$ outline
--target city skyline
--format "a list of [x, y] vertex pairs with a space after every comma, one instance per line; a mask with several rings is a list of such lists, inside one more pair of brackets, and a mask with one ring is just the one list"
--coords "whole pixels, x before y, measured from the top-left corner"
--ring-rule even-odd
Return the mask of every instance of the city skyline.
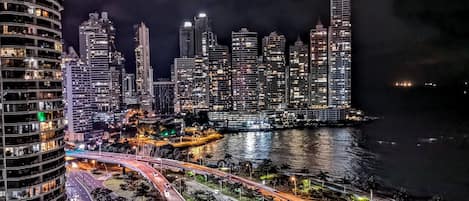
[[0, 196], [0, 200], [62, 201], [123, 200], [229, 200], [403, 200], [465, 200], [469, 195], [464, 184], [468, 183], [469, 125], [469, 55], [468, 28], [455, 26], [466, 22], [457, 18], [467, 16], [469, 5], [461, 0], [460, 5], [417, 0], [413, 3], [403, 0], [364, 1], [352, 0], [305, 0], [273, 2], [266, 0], [191, 1], [181, 0], [166, 1], [88, 0], [75, 1], [53, 0], [0, 1]]
[[[354, 25], [354, 46], [358, 51], [354, 51], [355, 62], [352, 64], [355, 68], [353, 79], [354, 83], [353, 87], [362, 90], [369, 90], [369, 86], [376, 88], [381, 88], [392, 85], [396, 80], [411, 80], [422, 83], [428, 81], [441, 82], [441, 84], [460, 84], [467, 72], [462, 68], [465, 58], [453, 56], [466, 49], [463, 44], [451, 42], [451, 37], [457, 35], [449, 30], [458, 30], [457, 28], [445, 29], [444, 25], [433, 19], [420, 15], [426, 10], [432, 13], [437, 12], [438, 3], [432, 0], [423, 8], [419, 8], [412, 4], [411, 6], [419, 17], [412, 20], [412, 14], [404, 15], [408, 11], [405, 6], [410, 3], [399, 1], [369, 2], [357, 1], [351, 8], [357, 12], [353, 17]], [[178, 40], [177, 32], [182, 22], [192, 19], [194, 14], [203, 11], [213, 18], [214, 30], [218, 35], [218, 40], [223, 44], [228, 44], [231, 32], [244, 26], [264, 36], [273, 31], [278, 31], [286, 36], [288, 44], [293, 44], [299, 34], [304, 42], [308, 37], [309, 29], [314, 28], [319, 18], [323, 21], [325, 26], [329, 26], [328, 13], [329, 2], [325, 0], [292, 2], [281, 2], [261, 7], [260, 0], [254, 1], [249, 12], [243, 14], [240, 9], [232, 2], [225, 5], [211, 4], [204, 0], [197, 3], [193, 2], [189, 3], [177, 1], [165, 2], [157, 2], [135, 1], [135, 7], [147, 4], [152, 6], [142, 6], [146, 9], [137, 11], [133, 9], [125, 10], [129, 3], [124, 1], [116, 1], [112, 3], [89, 1], [85, 0], [80, 2], [72, 1], [65, 2], [66, 6], [77, 8], [64, 14], [64, 26], [72, 27], [84, 20], [89, 12], [104, 10], [116, 16], [114, 21], [119, 24], [118, 36], [122, 38], [133, 38], [133, 32], [132, 25], [141, 21], [146, 21], [151, 29], [156, 29], [152, 36], [152, 64], [154, 65], [156, 77], [169, 77], [172, 58], [177, 56], [179, 51], [175, 44]], [[133, 66], [133, 42], [126, 39], [118, 43], [124, 52], [127, 59], [127, 66]], [[450, 13], [456, 8], [457, 2], [451, 2], [451, 4], [439, 6], [445, 8], [440, 11], [448, 14], [442, 18], [457, 23], [461, 22]], [[65, 42], [67, 46], [76, 44], [75, 30], [64, 30]], [[288, 14], [284, 17], [276, 16], [274, 11], [283, 9]], [[381, 63], [377, 69], [374, 64], [390, 58], [399, 58], [386, 63]], [[439, 52], [439, 56], [430, 61], [426, 58], [431, 56], [433, 51]], [[161, 17], [154, 18], [151, 13], [161, 13]], [[450, 42], [448, 43], [437, 43], [438, 39]], [[264, 12], [268, 15], [258, 16], [258, 12]], [[443, 38], [437, 36], [439, 32], [444, 33]], [[363, 99], [356, 94], [353, 99]], [[455, 24], [447, 24], [448, 27], [455, 27]], [[408, 48], [403, 48], [403, 44], [407, 44]], [[423, 47], [427, 51], [420, 51]], [[373, 37], [379, 34], [381, 37]], [[446, 68], [452, 69], [447, 72]], [[452, 52], [448, 54], [443, 51]]]

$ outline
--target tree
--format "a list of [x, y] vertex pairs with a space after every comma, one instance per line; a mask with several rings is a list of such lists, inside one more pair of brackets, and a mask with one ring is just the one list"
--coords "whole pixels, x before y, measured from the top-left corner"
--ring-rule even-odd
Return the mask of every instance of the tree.
[[95, 188], [91, 193], [92, 198], [93, 196], [93, 200], [98, 201], [111, 201], [112, 199], [111, 195], [112, 191], [108, 189], [104, 188]]

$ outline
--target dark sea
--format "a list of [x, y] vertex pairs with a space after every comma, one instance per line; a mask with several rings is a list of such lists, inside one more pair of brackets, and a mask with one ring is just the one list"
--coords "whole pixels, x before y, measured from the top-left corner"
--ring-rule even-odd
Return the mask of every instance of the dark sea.
[[326, 172], [335, 177], [343, 177], [364, 180], [371, 176], [375, 176], [381, 185], [398, 189], [403, 188], [412, 194], [425, 196], [440, 195], [446, 200], [455, 201], [469, 201], [469, 97], [464, 96], [461, 90], [451, 90], [440, 88], [422, 88], [402, 89], [390, 88], [367, 93], [367, 98], [359, 98], [360, 104], [368, 114], [381, 117], [381, 119], [364, 125], [348, 128], [332, 128], [296, 129], [267, 132], [255, 132], [227, 134], [222, 140], [197, 148], [193, 148], [193, 152], [213, 153], [212, 161], [220, 160], [227, 153], [231, 154], [235, 160], [248, 160], [258, 163], [265, 159], [270, 159], [278, 165], [289, 164], [293, 173], [305, 168], [312, 173]]

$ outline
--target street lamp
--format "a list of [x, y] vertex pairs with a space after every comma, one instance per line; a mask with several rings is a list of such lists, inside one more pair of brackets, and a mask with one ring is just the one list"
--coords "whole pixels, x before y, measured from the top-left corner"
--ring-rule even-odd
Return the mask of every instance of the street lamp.
[[163, 159], [161, 158], [156, 159], [160, 161], [160, 173], [163, 174]]
[[252, 179], [252, 168], [249, 164], [245, 164], [247, 165], [245, 166], [249, 168], [250, 179]]
[[294, 176], [292, 176], [291, 179], [293, 181], [294, 185], [294, 193], [296, 197], [297, 194], [297, 186], [296, 177]]
[[187, 157], [186, 161], [189, 162], [190, 156], [190, 155], [193, 153], [189, 151], [188, 153], [187, 151]]

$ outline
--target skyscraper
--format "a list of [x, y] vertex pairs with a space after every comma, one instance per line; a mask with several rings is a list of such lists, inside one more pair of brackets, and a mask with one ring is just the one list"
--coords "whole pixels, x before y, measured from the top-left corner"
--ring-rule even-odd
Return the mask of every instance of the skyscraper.
[[315, 28], [310, 31], [310, 87], [309, 85], [310, 93], [310, 106], [314, 108], [323, 108], [328, 106], [328, 75], [329, 71], [328, 58], [328, 31], [319, 21]]
[[233, 110], [238, 111], [256, 111], [258, 108], [258, 90], [257, 86], [258, 76], [257, 66], [258, 50], [258, 35], [256, 32], [252, 32], [245, 28], [243, 28], [237, 32], [232, 32], [232, 80], [233, 102]]
[[272, 32], [267, 36], [263, 38], [262, 43], [262, 49], [263, 57], [266, 69], [265, 73], [266, 79], [265, 88], [266, 86], [266, 97], [265, 97], [267, 109], [271, 109], [275, 110], [285, 108], [286, 99], [287, 95], [286, 86], [286, 73], [285, 46], [286, 40], [284, 35], [280, 35], [276, 32]]
[[176, 58], [174, 61], [174, 70], [175, 94], [175, 112], [192, 112], [193, 108], [192, 94], [193, 82], [193, 72], [195, 67], [195, 63], [194, 58]]
[[215, 45], [209, 49], [209, 59], [208, 57], [209, 65], [209, 95], [210, 111], [227, 111], [231, 109], [231, 78], [230, 73], [231, 67], [229, 50], [228, 46], [219, 45]]
[[63, 55], [62, 61], [64, 76], [64, 92], [66, 108], [65, 107], [65, 112], [67, 120], [68, 128], [67, 136], [69, 141], [85, 141], [85, 135], [89, 133], [92, 129], [92, 111], [91, 105], [93, 101], [93, 97], [91, 97], [90, 67], [86, 63], [82, 62], [78, 55], [73, 48], [69, 48], [69, 52]]
[[111, 104], [110, 102], [111, 111], [115, 112], [119, 112], [124, 108], [123, 105], [124, 98], [122, 94], [122, 87], [123, 71], [125, 68], [125, 59], [121, 53], [117, 51], [114, 51], [111, 56], [110, 71], [110, 92]]
[[150, 51], [149, 34], [149, 30], [143, 22], [135, 26], [136, 33], [135, 39], [136, 45], [135, 49], [136, 65], [136, 91], [143, 108], [147, 111], [151, 110], [153, 101], [153, 70], [150, 63]]
[[175, 83], [170, 81], [160, 80], [156, 82], [154, 82], [155, 106], [155, 112], [158, 114], [162, 114], [167, 115], [174, 114], [174, 107]]
[[111, 90], [110, 61], [113, 60], [109, 57], [115, 50], [115, 29], [112, 22], [110, 21], [106, 12], [102, 12], [101, 15], [97, 13], [90, 13], [88, 20], [83, 22], [79, 27], [79, 33], [80, 55], [83, 61], [89, 65], [91, 70], [91, 78], [92, 96], [94, 99], [92, 106], [94, 110], [99, 113], [105, 113], [113, 111], [111, 104]]
[[206, 61], [206, 65], [208, 61], [209, 48], [214, 47], [216, 44], [217, 46], [217, 37], [213, 32], [209, 31], [210, 32], [204, 32], [202, 35], [202, 54], [199, 56], [202, 56]]
[[135, 75], [130, 73], [126, 73], [124, 68], [122, 75], [122, 93], [124, 104], [127, 105], [136, 104], [137, 100], [136, 102], [135, 81]]
[[306, 108], [308, 105], [309, 92], [308, 88], [309, 72], [308, 51], [308, 47], [303, 43], [299, 37], [298, 37], [297, 41], [289, 48], [289, 68], [288, 85], [287, 89], [289, 90], [289, 107], [298, 109], [301, 108]]
[[0, 200], [50, 200], [65, 201], [65, 174], [64, 129], [65, 123], [64, 114], [62, 77], [60, 56], [62, 52], [61, 37], [61, 11], [63, 7], [62, 0], [23, 1], [10, 1], [0, 0], [2, 11], [0, 43], [0, 95], [1, 106], [0, 115], [1, 127], [0, 132], [2, 140], [0, 147], [2, 154], [0, 154], [1, 163], [0, 174]]
[[267, 109], [266, 103], [267, 105], [266, 95], [267, 86], [266, 88], [267, 79], [266, 78], [267, 72], [266, 68], [267, 69], [266, 65], [263, 61], [263, 57], [261, 56], [259, 56], [257, 60], [258, 61], [257, 63], [258, 79], [257, 83], [258, 97], [258, 108], [259, 110], [263, 110]]
[[209, 108], [209, 87], [208, 66], [206, 65], [206, 61], [204, 57], [198, 56], [194, 57], [194, 67], [192, 71], [192, 88], [191, 86], [192, 93], [192, 97], [193, 109], [196, 111], [207, 111]]
[[194, 32], [194, 28], [192, 22], [188, 21], [185, 21], [179, 30], [179, 42], [180, 58], [189, 57], [194, 57], [194, 53], [195, 49], [194, 47], [195, 43]]
[[211, 28], [210, 21], [207, 15], [208, 14], [201, 12], [203, 13], [199, 13], [195, 18], [194, 16], [194, 23], [195, 29], [194, 27], [195, 55], [197, 55], [202, 56], [203, 54], [202, 44], [203, 38], [203, 33], [207, 32], [211, 32]]
[[329, 74], [328, 106], [333, 107], [346, 108], [351, 107], [351, 70], [352, 54], [351, 49], [352, 45], [351, 30], [351, 0], [331, 0], [331, 24], [329, 36], [330, 36], [329, 49]]

